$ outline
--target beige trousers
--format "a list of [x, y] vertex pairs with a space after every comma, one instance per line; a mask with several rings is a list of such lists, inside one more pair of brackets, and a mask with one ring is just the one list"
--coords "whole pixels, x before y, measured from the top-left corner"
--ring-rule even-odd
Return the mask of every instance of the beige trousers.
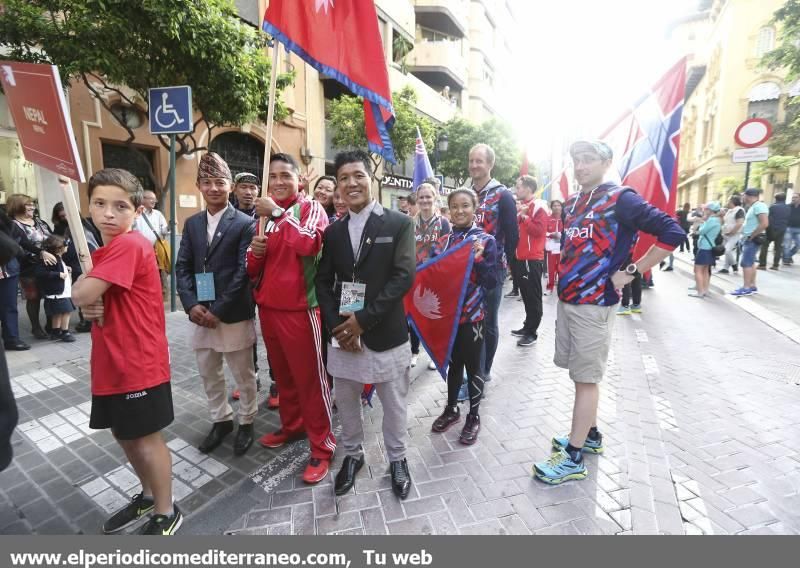
[[226, 382], [223, 370], [223, 356], [232, 373], [240, 393], [240, 397], [238, 410], [239, 424], [252, 424], [257, 412], [257, 399], [256, 378], [251, 345], [246, 348], [236, 351], [223, 353], [207, 348], [201, 348], [195, 350], [199, 372], [202, 378], [209, 405], [209, 409], [213, 423], [232, 420], [233, 410], [228, 400], [226, 389]]

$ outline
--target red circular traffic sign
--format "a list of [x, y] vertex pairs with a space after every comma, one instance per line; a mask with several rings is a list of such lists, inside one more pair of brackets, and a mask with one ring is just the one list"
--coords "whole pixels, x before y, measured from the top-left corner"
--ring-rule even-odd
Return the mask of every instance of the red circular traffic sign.
[[747, 148], [753, 148], [758, 147], [765, 143], [771, 137], [772, 131], [772, 126], [768, 120], [760, 118], [752, 118], [744, 121], [737, 127], [734, 138], [738, 145]]

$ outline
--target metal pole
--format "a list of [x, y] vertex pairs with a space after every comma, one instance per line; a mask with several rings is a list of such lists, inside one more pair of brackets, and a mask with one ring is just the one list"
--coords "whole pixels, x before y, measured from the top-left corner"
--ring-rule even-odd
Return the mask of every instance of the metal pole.
[[177, 311], [176, 302], [176, 279], [175, 275], [176, 265], [176, 209], [177, 205], [176, 190], [176, 141], [175, 134], [170, 134], [169, 188], [170, 198], [170, 261], [171, 265], [170, 282], [170, 308], [171, 312]]
[[750, 175], [751, 163], [747, 161], [746, 166], [745, 176], [744, 183], [744, 190], [748, 189], [749, 179]]

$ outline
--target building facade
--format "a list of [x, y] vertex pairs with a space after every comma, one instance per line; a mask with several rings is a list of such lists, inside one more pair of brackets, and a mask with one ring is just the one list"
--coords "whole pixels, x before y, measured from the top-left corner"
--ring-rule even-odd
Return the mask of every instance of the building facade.
[[[498, 93], [502, 93], [510, 51], [512, 14], [508, 0], [376, 0], [376, 5], [392, 91], [411, 85], [418, 95], [417, 112], [440, 124], [459, 114], [479, 123], [503, 108]], [[115, 92], [104, 92], [102, 101], [93, 96], [87, 86], [76, 80], [66, 92], [73, 128], [87, 178], [92, 172], [107, 167], [123, 167], [135, 173], [145, 187], [160, 192], [169, 174], [169, 152], [165, 141], [149, 134], [144, 101], [136, 101], [134, 93], [127, 93], [138, 105], [126, 105]], [[336, 82], [319, 74], [299, 58], [281, 49], [277, 63], [279, 72], [295, 71], [295, 84], [282, 91], [282, 101], [291, 112], [287, 118], [275, 124], [269, 149], [290, 153], [307, 169], [320, 174], [329, 172], [336, 151], [330, 144], [331, 133], [326, 122], [326, 109], [331, 100], [347, 92]], [[24, 160], [4, 99], [0, 93], [0, 205], [12, 193], [27, 193], [38, 200], [41, 216], [49, 221], [51, 209], [60, 198], [57, 180], [53, 174]], [[222, 154], [234, 172], [249, 171], [261, 176], [266, 141], [264, 124], [254, 123], [238, 127], [213, 128], [210, 133], [202, 123], [194, 133], [199, 146]], [[176, 165], [177, 225], [179, 233], [185, 219], [205, 206], [194, 182], [202, 150], [179, 158]], [[239, 14], [243, 21], [259, 28], [269, 0], [235, 0]], [[384, 204], [392, 206], [398, 196], [408, 194], [405, 182], [381, 192]], [[129, 133], [117, 122], [120, 118], [135, 132], [135, 153], [125, 146]], [[412, 175], [413, 168], [410, 163], [395, 166], [394, 179]], [[80, 190], [82, 210], [87, 211], [85, 185]], [[165, 199], [162, 208], [169, 218], [169, 200]]]
[[[708, 0], [699, 3], [699, 10], [674, 25], [670, 38], [688, 55], [687, 92], [682, 121], [678, 192], [678, 203], [689, 203], [693, 206], [712, 200], [725, 199], [744, 182], [746, 165], [732, 163], [732, 153], [738, 147], [734, 140], [735, 129], [744, 120], [753, 116], [767, 119], [774, 124], [784, 121], [784, 105], [787, 98], [798, 95], [797, 86], [786, 82], [780, 70], [772, 71], [759, 65], [762, 56], [776, 46], [778, 31], [771, 22], [774, 12], [784, 4], [782, 0]], [[789, 171], [782, 171], [756, 179], [751, 175], [748, 186], [765, 188], [764, 199], [769, 202], [776, 191], [787, 188]]]

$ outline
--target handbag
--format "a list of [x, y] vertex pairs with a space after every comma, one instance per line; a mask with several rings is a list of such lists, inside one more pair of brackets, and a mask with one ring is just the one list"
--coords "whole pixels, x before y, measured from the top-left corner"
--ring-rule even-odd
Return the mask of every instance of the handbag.
[[750, 239], [753, 243], [759, 246], [763, 245], [766, 241], [767, 238], [766, 233], [762, 233]]
[[169, 244], [158, 234], [144, 213], [142, 213], [141, 216], [156, 238], [155, 250], [156, 258], [159, 269], [167, 273], [171, 273], [171, 252]]
[[723, 238], [721, 232], [717, 236], [713, 245], [709, 239], [705, 234], [704, 237], [708, 243], [712, 245], [711, 251], [714, 257], [718, 257], [722, 256], [725, 252], [725, 248], [723, 242]]

